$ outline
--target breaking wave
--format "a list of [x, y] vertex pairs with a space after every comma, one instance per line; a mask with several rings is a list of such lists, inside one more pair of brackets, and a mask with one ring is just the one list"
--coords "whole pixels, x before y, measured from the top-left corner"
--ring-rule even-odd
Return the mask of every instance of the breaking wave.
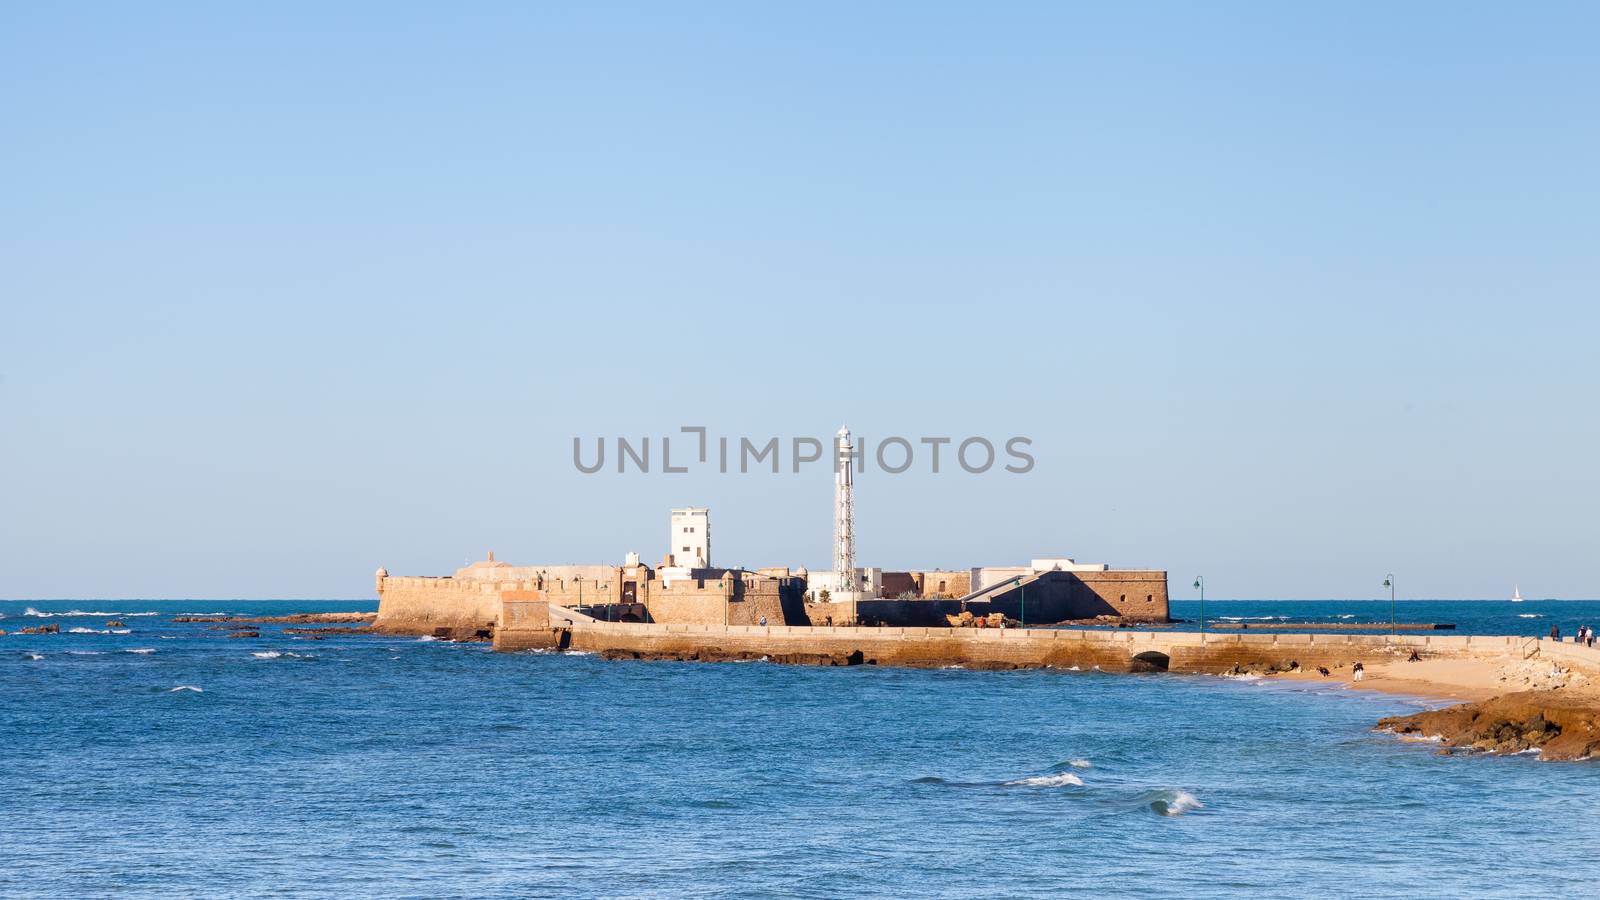
[[199, 687], [188, 685], [180, 685], [170, 689], [170, 692], [188, 692], [203, 693], [203, 689]]
[[259, 659], [273, 659], [281, 657], [283, 654], [278, 651], [264, 651], [260, 652], [253, 652], [252, 656]]
[[1005, 782], [1004, 786], [1052, 787], [1073, 786], [1082, 786], [1084, 783], [1080, 777], [1070, 772], [1066, 772], [1045, 776], [1038, 776]]
[[1141, 797], [1141, 801], [1146, 803], [1149, 809], [1159, 815], [1167, 817], [1175, 817], [1183, 815], [1191, 810], [1203, 808], [1204, 804], [1192, 794], [1183, 790], [1160, 790], [1147, 793]]
[[1543, 617], [1542, 614], [1518, 614], [1518, 618], [1539, 618]]
[[1068, 765], [1074, 768], [1085, 769], [1091, 768], [1092, 764], [1088, 759], [1076, 758], [1068, 761]]
[[44, 659], [44, 654], [30, 653], [23, 654], [26, 659], [35, 661]]
[[102, 651], [69, 650], [68, 649], [67, 653], [71, 655], [103, 655]]
[[151, 654], [157, 651], [153, 648], [134, 648], [123, 651], [125, 652], [135, 654]]
[[23, 616], [44, 618], [79, 617], [123, 617], [155, 616], [160, 615], [160, 612], [127, 612], [71, 610], [63, 612], [42, 612], [30, 606], [25, 609]]

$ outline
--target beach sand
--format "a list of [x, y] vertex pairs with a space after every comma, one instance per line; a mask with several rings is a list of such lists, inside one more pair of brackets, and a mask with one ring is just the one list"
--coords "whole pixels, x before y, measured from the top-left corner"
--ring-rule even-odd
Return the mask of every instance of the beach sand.
[[1353, 689], [1385, 692], [1441, 701], [1438, 708], [1426, 712], [1382, 719], [1378, 728], [1439, 741], [1444, 753], [1467, 749], [1494, 754], [1508, 754], [1535, 751], [1546, 760], [1588, 760], [1600, 753], [1600, 678], [1571, 670], [1543, 659], [1513, 660], [1434, 658], [1411, 662], [1402, 659], [1368, 664], [1363, 681], [1353, 682], [1351, 666], [1340, 666], [1325, 676], [1313, 669], [1264, 677], [1299, 681], [1337, 682]]
[[1429, 658], [1409, 663], [1403, 659], [1368, 664], [1362, 681], [1354, 683], [1351, 667], [1343, 666], [1331, 670], [1326, 678], [1313, 669], [1268, 676], [1279, 679], [1342, 683], [1354, 689], [1369, 690], [1442, 700], [1480, 701], [1511, 692], [1533, 690], [1563, 690], [1574, 696], [1588, 697], [1600, 705], [1600, 681], [1540, 659], [1501, 661], [1489, 659]]

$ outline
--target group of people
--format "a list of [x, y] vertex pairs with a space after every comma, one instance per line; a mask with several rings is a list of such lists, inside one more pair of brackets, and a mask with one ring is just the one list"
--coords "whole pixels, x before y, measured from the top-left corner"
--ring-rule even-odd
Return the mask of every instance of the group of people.
[[[1575, 642], [1581, 645], [1585, 645], [1591, 648], [1595, 645], [1596, 637], [1594, 629], [1587, 625], [1582, 625], [1576, 630]], [[1559, 642], [1562, 637], [1558, 626], [1552, 625], [1550, 634], [1551, 640]]]

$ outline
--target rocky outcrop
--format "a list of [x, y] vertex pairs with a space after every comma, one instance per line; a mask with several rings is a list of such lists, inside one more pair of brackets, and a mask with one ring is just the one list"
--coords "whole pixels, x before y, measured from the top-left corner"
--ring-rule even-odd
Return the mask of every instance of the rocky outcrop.
[[975, 616], [971, 611], [963, 611], [958, 615], [949, 615], [945, 617], [951, 627], [964, 628], [997, 628], [1010, 626], [1015, 627], [1020, 625], [1020, 621], [1013, 619], [1007, 619], [1003, 613], [998, 612], [990, 613], [984, 616]]
[[48, 623], [32, 627], [24, 627], [18, 631], [19, 634], [56, 634], [60, 632], [60, 626], [56, 623]]
[[260, 632], [256, 630], [236, 630], [229, 633], [224, 637], [231, 638], [260, 638]]
[[376, 617], [377, 613], [345, 612], [332, 613], [307, 613], [278, 616], [174, 616], [173, 623], [229, 623], [252, 624], [343, 624], [372, 623]]
[[1439, 740], [1444, 754], [1459, 750], [1503, 754], [1537, 751], [1543, 760], [1581, 760], [1600, 756], [1600, 704], [1595, 698], [1556, 691], [1528, 691], [1499, 696], [1489, 700], [1380, 720], [1376, 729]]
[[105, 628], [122, 628], [127, 627], [125, 623], [120, 620], [113, 619], [105, 622]]

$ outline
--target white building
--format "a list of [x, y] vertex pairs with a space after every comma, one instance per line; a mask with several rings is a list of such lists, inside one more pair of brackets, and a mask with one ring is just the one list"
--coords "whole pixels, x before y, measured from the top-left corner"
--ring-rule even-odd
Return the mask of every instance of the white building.
[[1032, 559], [1029, 566], [977, 567], [970, 569], [970, 583], [973, 591], [978, 591], [1012, 579], [1050, 571], [1079, 572], [1104, 572], [1110, 568], [1106, 563], [1077, 563], [1072, 558], [1057, 557]]
[[830, 601], [843, 602], [852, 600], [873, 599], [880, 596], [882, 588], [882, 569], [877, 567], [861, 568], [854, 568], [853, 584], [841, 584], [837, 573], [832, 571], [820, 571], [810, 572], [807, 576], [806, 590], [811, 600], [821, 600], [821, 591], [828, 591]]
[[688, 568], [707, 568], [711, 566], [709, 516], [709, 508], [672, 508], [668, 551], [674, 566]]

